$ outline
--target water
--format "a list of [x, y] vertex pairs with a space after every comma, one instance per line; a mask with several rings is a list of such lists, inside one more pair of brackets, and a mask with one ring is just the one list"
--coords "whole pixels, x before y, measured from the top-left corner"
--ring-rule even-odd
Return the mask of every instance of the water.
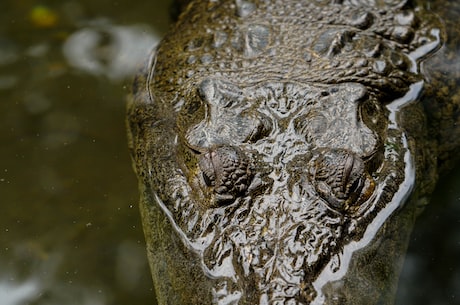
[[124, 126], [125, 98], [138, 63], [167, 27], [168, 20], [167, 3], [155, 3], [124, 1], [43, 1], [41, 6], [35, 1], [2, 0], [0, 6], [0, 204], [0, 305], [42, 304], [155, 304], [152, 284], [146, 258], [144, 239], [139, 217], [137, 184], [128, 154]]
[[450, 174], [441, 178], [430, 203], [418, 219], [412, 235], [398, 290], [397, 305], [417, 304], [434, 305], [460, 304], [460, 265], [458, 259], [460, 255], [460, 166], [457, 166]]
[[[45, 304], [131, 304], [155, 304], [137, 203], [138, 199], [136, 178], [132, 172], [127, 149], [124, 123], [125, 99], [137, 61], [167, 29], [169, 1], [89, 1], [42, 1], [42, 6], [31, 0], [2, 0], [0, 6], [0, 165], [0, 305]], [[432, 202], [419, 220], [413, 237], [398, 296], [400, 304], [460, 304], [460, 266], [457, 261], [460, 256], [460, 166], [444, 179]]]

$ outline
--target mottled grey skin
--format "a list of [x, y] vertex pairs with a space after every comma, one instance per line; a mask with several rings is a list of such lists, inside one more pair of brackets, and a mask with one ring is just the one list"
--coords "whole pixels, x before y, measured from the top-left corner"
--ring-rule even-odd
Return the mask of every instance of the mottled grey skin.
[[[150, 263], [159, 304], [392, 304], [395, 290], [409, 235], [416, 217], [434, 187], [438, 173], [458, 150], [458, 139], [447, 145], [438, 144], [453, 133], [436, 131], [449, 105], [456, 108], [458, 70], [443, 74], [438, 70], [443, 59], [435, 56], [422, 74], [422, 62], [439, 49], [448, 37], [439, 18], [426, 10], [426, 5], [394, 0], [233, 1], [195, 1], [189, 5], [136, 78], [128, 107], [129, 144], [140, 186], [142, 215]], [[444, 76], [453, 81], [444, 98], [439, 98], [437, 89]], [[441, 113], [425, 116], [427, 106]], [[448, 117], [458, 123], [458, 113], [453, 110]]]

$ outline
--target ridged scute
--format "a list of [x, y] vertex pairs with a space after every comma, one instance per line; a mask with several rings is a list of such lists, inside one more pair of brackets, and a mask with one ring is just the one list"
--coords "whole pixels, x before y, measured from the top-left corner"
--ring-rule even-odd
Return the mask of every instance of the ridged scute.
[[[164, 83], [166, 90], [172, 90], [210, 76], [228, 79], [243, 83], [255, 83], [269, 79], [287, 79], [291, 81], [323, 83], [359, 82], [378, 92], [393, 95], [402, 95], [414, 81], [419, 79], [417, 66], [410, 55], [421, 47], [437, 43], [439, 36], [431, 25], [434, 20], [419, 17], [417, 11], [405, 6], [407, 1], [351, 1], [250, 1], [194, 2], [176, 25], [175, 31], [182, 34], [167, 36], [157, 52], [168, 59], [157, 67], [153, 83], [157, 85], [168, 78], [170, 84]], [[167, 53], [178, 46], [183, 46], [183, 51], [169, 59]], [[183, 67], [172, 78], [168, 71], [178, 66]], [[202, 27], [203, 20], [213, 20]]]

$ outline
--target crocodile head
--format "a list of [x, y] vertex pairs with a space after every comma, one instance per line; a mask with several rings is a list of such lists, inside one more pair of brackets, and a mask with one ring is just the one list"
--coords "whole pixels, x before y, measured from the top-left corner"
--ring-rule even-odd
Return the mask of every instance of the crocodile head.
[[[439, 41], [435, 31], [418, 24], [420, 33], [411, 30], [409, 36], [399, 24], [390, 28], [397, 42], [374, 32], [373, 24], [384, 26], [387, 21], [383, 15], [398, 12], [400, 6], [392, 7], [384, 14], [368, 8], [334, 5], [326, 7], [314, 3], [281, 22], [266, 23], [263, 17], [268, 8], [238, 1], [234, 2], [193, 4], [172, 35], [166, 37], [135, 81], [129, 108], [130, 147], [141, 186], [143, 219], [154, 280], [165, 304], [344, 304], [352, 304], [340, 287], [350, 285], [340, 281], [349, 271], [355, 254], [375, 242], [376, 236], [392, 213], [403, 205], [415, 185], [415, 172], [408, 137], [396, 118], [402, 106], [416, 99], [423, 83], [417, 73], [417, 50], [426, 45], [425, 53], [435, 48]], [[323, 20], [311, 12], [325, 14], [342, 8], [342, 16], [350, 26], [343, 30], [331, 21], [315, 28], [314, 17]], [[407, 26], [414, 18], [410, 11], [401, 13], [397, 19]], [[299, 23], [306, 15], [310, 20], [308, 37]], [[199, 12], [207, 10], [216, 24], [209, 24]], [[389, 270], [382, 278], [396, 278], [397, 272]], [[391, 257], [400, 250], [390, 249], [385, 258]], [[418, 38], [413, 45], [405, 42]]]
[[191, 92], [177, 116], [179, 172], [172, 182], [175, 186], [170, 209], [177, 213], [172, 219], [183, 232], [189, 247], [196, 248], [198, 242], [202, 248], [199, 252], [205, 272], [212, 278], [219, 278], [220, 289], [213, 292], [216, 299], [224, 299], [240, 291], [245, 299], [250, 293], [246, 289], [259, 291], [259, 301], [296, 300], [308, 303], [316, 299], [324, 276], [330, 281], [339, 276], [347, 267], [348, 244], [353, 243], [353, 251], [359, 248], [366, 233], [371, 237], [377, 228], [373, 221], [381, 222], [397, 208], [411, 191], [414, 175], [404, 135], [396, 128], [390, 129], [389, 110], [381, 105], [362, 85], [355, 83], [322, 86], [285, 82], [266, 82], [246, 87], [241, 87], [227, 81], [205, 79]]

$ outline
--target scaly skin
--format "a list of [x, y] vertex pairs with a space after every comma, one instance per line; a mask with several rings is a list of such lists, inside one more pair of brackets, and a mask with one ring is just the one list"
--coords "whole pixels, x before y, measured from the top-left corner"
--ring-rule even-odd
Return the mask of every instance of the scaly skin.
[[[191, 3], [136, 77], [128, 107], [129, 144], [140, 186], [142, 215], [150, 263], [159, 304], [391, 304], [408, 238], [420, 206], [433, 189], [437, 175], [437, 156], [440, 145], [429, 136], [438, 120], [425, 118], [423, 101], [432, 100], [434, 89], [421, 93], [428, 82], [420, 72], [421, 62], [440, 47], [446, 37], [440, 20], [420, 6], [403, 1], [328, 0], [318, 1], [236, 1], [195, 1]], [[448, 156], [455, 148], [445, 152]]]

